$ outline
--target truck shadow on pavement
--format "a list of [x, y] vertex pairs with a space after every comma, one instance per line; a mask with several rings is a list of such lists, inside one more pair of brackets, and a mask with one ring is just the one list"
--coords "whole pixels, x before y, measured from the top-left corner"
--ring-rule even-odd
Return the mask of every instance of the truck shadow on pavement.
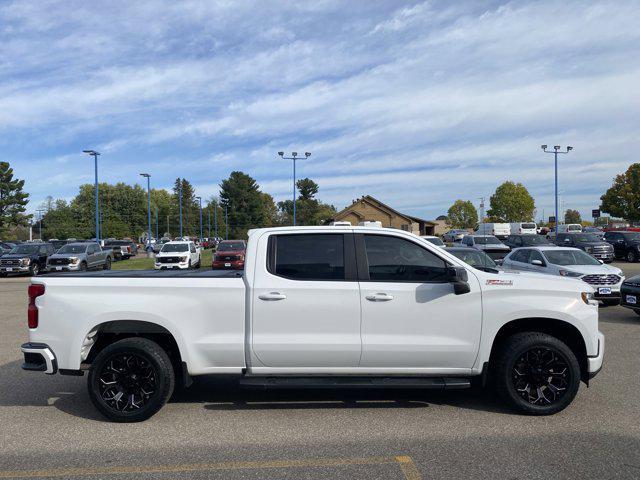
[[[169, 403], [180, 403], [203, 404], [203, 409], [213, 411], [236, 410], [369, 409], [386, 409], [390, 408], [407, 409], [429, 408], [434, 405], [445, 406], [511, 415], [516, 413], [503, 407], [491, 391], [477, 388], [458, 391], [441, 391], [414, 389], [347, 389], [343, 388], [327, 389], [270, 389], [241, 387], [236, 379], [226, 378], [200, 377], [195, 379], [191, 388], [177, 388]], [[93, 407], [86, 391], [86, 377], [51, 376], [22, 371], [20, 360], [0, 366], [0, 406], [21, 406], [52, 407], [70, 415], [96, 421], [106, 421]]]

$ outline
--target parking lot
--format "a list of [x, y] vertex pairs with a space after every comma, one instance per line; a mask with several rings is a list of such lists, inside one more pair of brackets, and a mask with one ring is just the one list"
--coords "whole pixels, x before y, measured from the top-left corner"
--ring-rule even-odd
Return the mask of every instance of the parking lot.
[[[621, 307], [601, 308], [601, 329], [607, 337], [606, 366], [587, 389], [583, 384], [575, 401], [567, 410], [551, 417], [527, 417], [507, 411], [491, 394], [480, 390], [439, 392], [422, 391], [266, 390], [241, 390], [230, 380], [197, 379], [192, 388], [178, 393], [159, 414], [141, 424], [117, 424], [104, 421], [93, 408], [86, 393], [85, 378], [41, 375], [22, 371], [19, 347], [27, 338], [26, 317], [26, 287], [28, 278], [0, 278], [0, 386], [0, 478], [296, 478], [403, 479], [434, 478], [640, 478], [640, 376], [640, 317]], [[640, 272], [640, 264], [616, 263], [629, 276]]]

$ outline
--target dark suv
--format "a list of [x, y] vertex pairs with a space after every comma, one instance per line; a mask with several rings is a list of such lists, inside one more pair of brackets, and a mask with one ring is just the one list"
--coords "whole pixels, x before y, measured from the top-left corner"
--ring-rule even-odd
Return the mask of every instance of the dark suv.
[[555, 240], [556, 245], [561, 246], [579, 248], [597, 259], [610, 264], [614, 259], [614, 252], [613, 247], [598, 236], [591, 233], [558, 233]]
[[0, 259], [0, 276], [5, 276], [10, 273], [26, 273], [32, 276], [36, 276], [42, 271], [46, 271], [47, 257], [55, 252], [54, 246], [49, 243], [33, 242], [31, 243], [24, 243], [17, 245], [8, 253], [3, 255]]
[[552, 245], [552, 243], [545, 237], [541, 235], [525, 234], [513, 234], [515, 235], [510, 235], [502, 242], [506, 245], [512, 249], [522, 247], [542, 245]]
[[640, 258], [640, 232], [622, 231], [609, 231], [604, 234], [604, 240], [613, 246], [615, 258], [623, 258], [630, 262], [637, 262]]

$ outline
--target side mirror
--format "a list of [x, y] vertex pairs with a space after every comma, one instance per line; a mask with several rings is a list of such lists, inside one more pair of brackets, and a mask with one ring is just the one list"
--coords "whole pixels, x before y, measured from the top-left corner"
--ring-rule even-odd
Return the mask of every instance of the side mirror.
[[531, 261], [531, 264], [537, 266], [543, 266], [543, 262], [540, 260], [535, 259]]
[[467, 272], [464, 268], [460, 267], [447, 267], [446, 274], [448, 282], [453, 284], [454, 288], [454, 292], [456, 295], [465, 294], [470, 292], [470, 286], [468, 282], [468, 276]]
[[570, 238], [565, 238], [564, 242], [567, 243], [571, 241]]

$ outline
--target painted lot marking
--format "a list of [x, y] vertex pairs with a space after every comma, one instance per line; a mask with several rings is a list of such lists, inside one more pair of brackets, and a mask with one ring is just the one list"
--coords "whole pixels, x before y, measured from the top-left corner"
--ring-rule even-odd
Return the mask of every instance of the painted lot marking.
[[348, 466], [369, 465], [398, 465], [406, 480], [420, 480], [421, 476], [410, 456], [403, 455], [392, 457], [370, 457], [342, 459], [338, 458], [290, 460], [259, 461], [182, 464], [158, 466], [129, 466], [94, 468], [72, 468], [41, 470], [28, 470], [0, 471], [0, 478], [46, 478], [100, 475], [144, 474], [155, 473], [161, 474], [170, 473], [245, 470], [270, 469], [315, 468], [336, 468]]

